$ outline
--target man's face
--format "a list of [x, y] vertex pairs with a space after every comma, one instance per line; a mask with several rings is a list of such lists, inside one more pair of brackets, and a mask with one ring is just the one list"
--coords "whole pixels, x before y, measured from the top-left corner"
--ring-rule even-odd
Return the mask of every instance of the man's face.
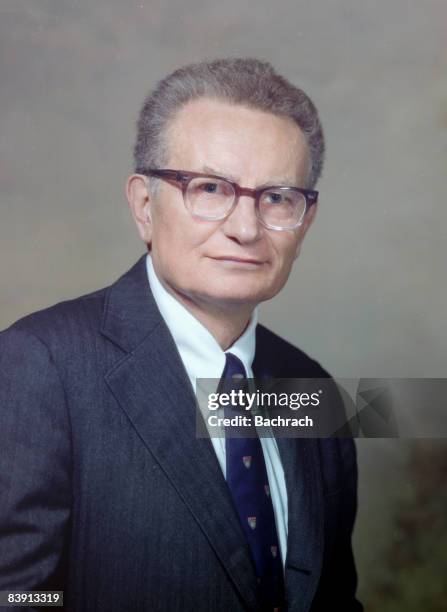
[[[170, 183], [160, 180], [155, 196], [149, 195], [147, 208], [150, 218], [147, 230], [155, 270], [160, 280], [171, 293], [202, 308], [211, 307], [224, 310], [255, 305], [276, 295], [286, 282], [312, 216], [308, 212], [303, 225], [294, 230], [280, 231], [267, 229], [259, 223], [255, 213], [255, 201], [251, 197], [241, 196], [236, 207], [228, 218], [218, 221], [206, 221], [192, 217], [184, 205], [181, 189]], [[181, 109], [170, 126], [168, 137], [170, 156], [167, 168], [214, 174], [233, 180], [241, 186], [255, 188], [266, 185], [285, 185], [306, 186], [309, 165], [308, 150], [304, 135], [292, 120], [260, 111], [209, 99], [200, 99], [190, 103]]]

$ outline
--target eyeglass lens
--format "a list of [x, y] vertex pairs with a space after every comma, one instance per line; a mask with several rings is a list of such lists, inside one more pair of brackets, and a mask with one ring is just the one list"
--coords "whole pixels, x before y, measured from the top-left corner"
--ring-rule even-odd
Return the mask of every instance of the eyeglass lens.
[[[192, 214], [203, 219], [216, 220], [224, 218], [232, 208], [235, 197], [235, 192], [232, 184], [227, 181], [209, 177], [198, 177], [191, 180], [188, 185], [186, 192], [186, 202], [189, 209]], [[270, 189], [262, 192], [259, 201], [259, 214], [263, 222], [270, 226], [284, 229], [294, 227], [299, 223], [303, 216], [306, 208], [306, 200], [304, 195], [294, 189], [282, 188], [280, 189]]]

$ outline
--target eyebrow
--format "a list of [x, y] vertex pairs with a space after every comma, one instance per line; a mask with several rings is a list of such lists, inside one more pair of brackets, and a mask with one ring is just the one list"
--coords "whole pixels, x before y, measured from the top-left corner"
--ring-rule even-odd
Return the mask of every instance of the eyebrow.
[[218, 170], [206, 165], [202, 165], [202, 170], [205, 172], [209, 172], [216, 175], [220, 176], [220, 177], [228, 179], [232, 181], [237, 182], [237, 178], [230, 174], [221, 172]]
[[[236, 183], [239, 183], [239, 180], [235, 177], [227, 173], [224, 173], [209, 166], [203, 164], [202, 169], [203, 171], [212, 173], [222, 178], [230, 180]], [[274, 186], [283, 186], [298, 187], [294, 183], [286, 180], [280, 179], [274, 179], [270, 181], [257, 186], [256, 189], [261, 189], [265, 187]]]

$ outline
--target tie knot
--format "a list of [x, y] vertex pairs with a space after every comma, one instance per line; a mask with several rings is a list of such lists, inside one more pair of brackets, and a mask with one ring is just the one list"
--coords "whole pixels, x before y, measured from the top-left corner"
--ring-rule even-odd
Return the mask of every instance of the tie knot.
[[247, 375], [243, 364], [240, 359], [233, 354], [229, 352], [226, 355], [226, 362], [222, 377], [223, 379], [228, 380], [232, 380], [237, 381], [246, 379]]

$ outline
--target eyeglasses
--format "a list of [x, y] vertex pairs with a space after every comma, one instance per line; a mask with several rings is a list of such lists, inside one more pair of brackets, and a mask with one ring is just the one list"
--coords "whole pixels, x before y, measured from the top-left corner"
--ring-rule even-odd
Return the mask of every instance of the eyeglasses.
[[139, 172], [142, 174], [163, 179], [181, 188], [185, 206], [192, 216], [203, 220], [214, 221], [222, 220], [229, 216], [237, 205], [238, 200], [241, 195], [255, 198], [255, 209], [257, 217], [261, 224], [271, 230], [293, 230], [302, 224], [306, 211], [317, 202], [319, 192], [311, 190], [290, 186], [269, 186], [256, 189], [245, 188], [232, 181], [216, 175], [210, 175], [180, 170], [150, 168]]

